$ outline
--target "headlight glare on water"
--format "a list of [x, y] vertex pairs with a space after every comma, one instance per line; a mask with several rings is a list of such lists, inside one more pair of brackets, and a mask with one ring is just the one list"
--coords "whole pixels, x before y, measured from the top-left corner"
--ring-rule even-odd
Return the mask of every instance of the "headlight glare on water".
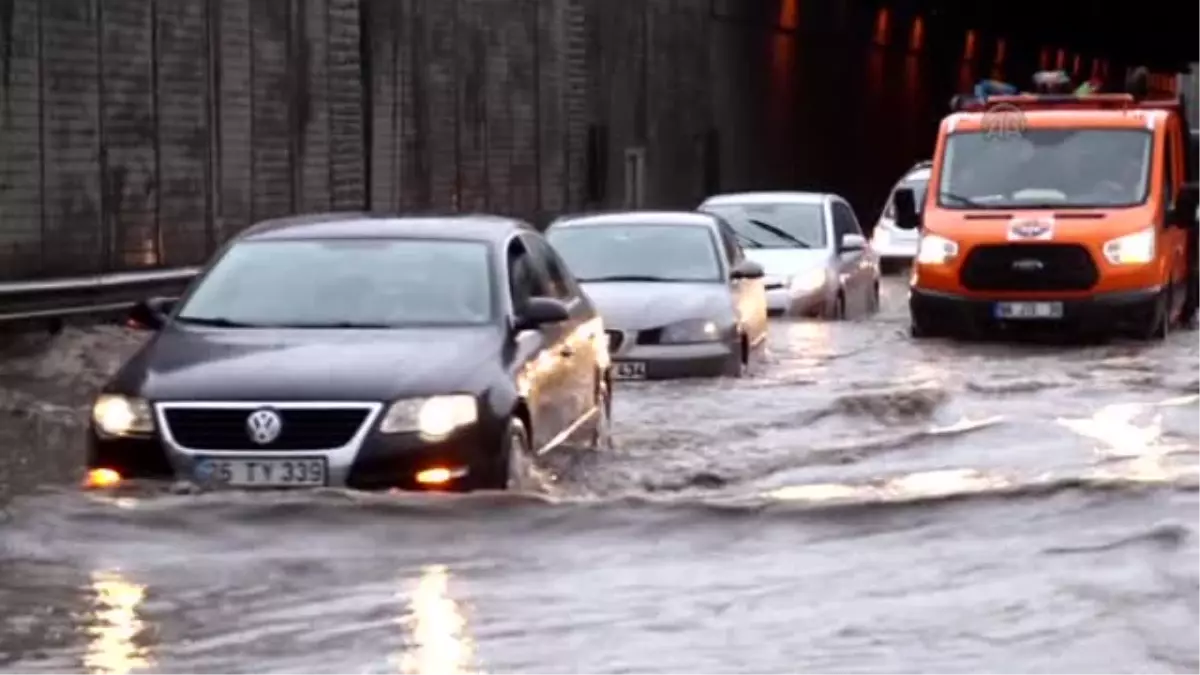
[[155, 427], [150, 404], [144, 399], [116, 394], [100, 394], [94, 403], [92, 409], [92, 421], [97, 432], [104, 437], [118, 437], [136, 435], [148, 435], [154, 433]]
[[456, 394], [449, 395], [397, 400], [387, 410], [380, 425], [380, 432], [385, 433], [405, 433], [418, 432], [422, 437], [435, 439], [447, 436], [454, 431], [475, 423], [478, 419], [478, 407], [475, 399], [472, 395]]

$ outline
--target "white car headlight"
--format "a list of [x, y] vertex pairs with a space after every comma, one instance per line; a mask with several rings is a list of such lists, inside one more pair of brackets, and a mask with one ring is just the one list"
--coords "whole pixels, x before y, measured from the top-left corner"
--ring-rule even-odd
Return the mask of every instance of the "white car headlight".
[[934, 234], [923, 234], [920, 239], [916, 259], [918, 263], [935, 265], [948, 263], [958, 255], [959, 247], [957, 243], [944, 237]]
[[406, 399], [395, 401], [385, 413], [380, 425], [380, 433], [404, 433], [417, 432], [423, 437], [429, 439], [439, 439], [447, 436], [456, 430], [475, 423], [478, 419], [478, 409], [476, 399], [470, 395], [457, 394], [422, 398]]
[[720, 327], [716, 321], [696, 319], [681, 321], [667, 326], [662, 330], [660, 343], [677, 344], [703, 343], [716, 341], [720, 339]]
[[801, 273], [791, 277], [790, 286], [793, 290], [804, 292], [811, 292], [819, 289], [823, 287], [827, 280], [827, 271], [823, 268], [818, 268]]
[[1157, 234], [1154, 228], [1148, 228], [1138, 232], [1123, 236], [1106, 242], [1103, 247], [1104, 256], [1111, 264], [1120, 265], [1147, 264], [1154, 261], [1156, 252], [1156, 238]]
[[92, 421], [97, 432], [104, 437], [117, 437], [152, 434], [155, 430], [155, 425], [151, 405], [144, 399], [116, 394], [100, 394], [92, 406]]

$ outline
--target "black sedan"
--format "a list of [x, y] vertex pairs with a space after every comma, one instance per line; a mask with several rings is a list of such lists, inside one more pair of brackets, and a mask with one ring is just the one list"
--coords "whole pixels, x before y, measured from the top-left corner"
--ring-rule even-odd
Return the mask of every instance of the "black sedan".
[[132, 478], [182, 480], [209, 487], [256, 488], [342, 486], [360, 489], [507, 488], [526, 475], [531, 457], [564, 445], [597, 447], [607, 441], [610, 406], [610, 377], [604, 328], [592, 304], [542, 235], [523, 222], [496, 217], [390, 218], [343, 214], [276, 219], [252, 227], [225, 247], [177, 303], [155, 298], [136, 307], [130, 321], [158, 333], [104, 386], [92, 409], [87, 485], [110, 486]]

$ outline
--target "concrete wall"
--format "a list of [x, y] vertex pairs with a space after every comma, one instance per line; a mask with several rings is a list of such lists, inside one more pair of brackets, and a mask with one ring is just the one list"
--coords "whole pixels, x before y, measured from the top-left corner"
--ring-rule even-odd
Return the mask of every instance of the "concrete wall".
[[255, 220], [307, 210], [494, 211], [543, 221], [564, 210], [634, 205], [690, 208], [713, 191], [764, 188], [828, 189], [850, 198], [865, 221], [874, 218], [888, 187], [910, 163], [925, 157], [949, 96], [983, 75], [1031, 72], [1047, 46], [1009, 42], [1004, 65], [994, 66], [994, 42], [980, 35], [978, 51], [964, 55], [965, 30], [927, 17], [915, 48], [911, 17], [880, 17], [854, 0], [800, 3], [787, 0], [40, 0], [0, 0], [0, 280], [201, 262], [220, 243]]

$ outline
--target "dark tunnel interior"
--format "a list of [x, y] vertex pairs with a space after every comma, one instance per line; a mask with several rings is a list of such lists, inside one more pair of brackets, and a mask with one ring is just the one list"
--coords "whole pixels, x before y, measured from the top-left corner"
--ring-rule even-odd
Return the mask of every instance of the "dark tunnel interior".
[[1137, 12], [1112, 10], [1079, 2], [1035, 3], [1030, 0], [955, 3], [926, 0], [879, 0], [852, 5], [795, 0], [768, 0], [756, 3], [714, 0], [714, 20], [740, 26], [745, 34], [743, 63], [762, 63], [762, 68], [746, 68], [730, 80], [742, 88], [733, 99], [758, 103], [729, 114], [757, 110], [762, 116], [741, 122], [752, 141], [722, 145], [723, 189], [793, 188], [838, 191], [853, 203], [866, 228], [875, 220], [888, 187], [914, 162], [926, 158], [952, 95], [967, 92], [981, 78], [1001, 79], [1025, 88], [1037, 70], [1063, 69], [1077, 82], [1100, 77], [1111, 92], [1122, 88], [1129, 68], [1144, 66], [1151, 70], [1150, 87], [1156, 96], [1176, 97], [1178, 74], [1187, 71], [1199, 51], [1196, 6], [1145, 3]]

